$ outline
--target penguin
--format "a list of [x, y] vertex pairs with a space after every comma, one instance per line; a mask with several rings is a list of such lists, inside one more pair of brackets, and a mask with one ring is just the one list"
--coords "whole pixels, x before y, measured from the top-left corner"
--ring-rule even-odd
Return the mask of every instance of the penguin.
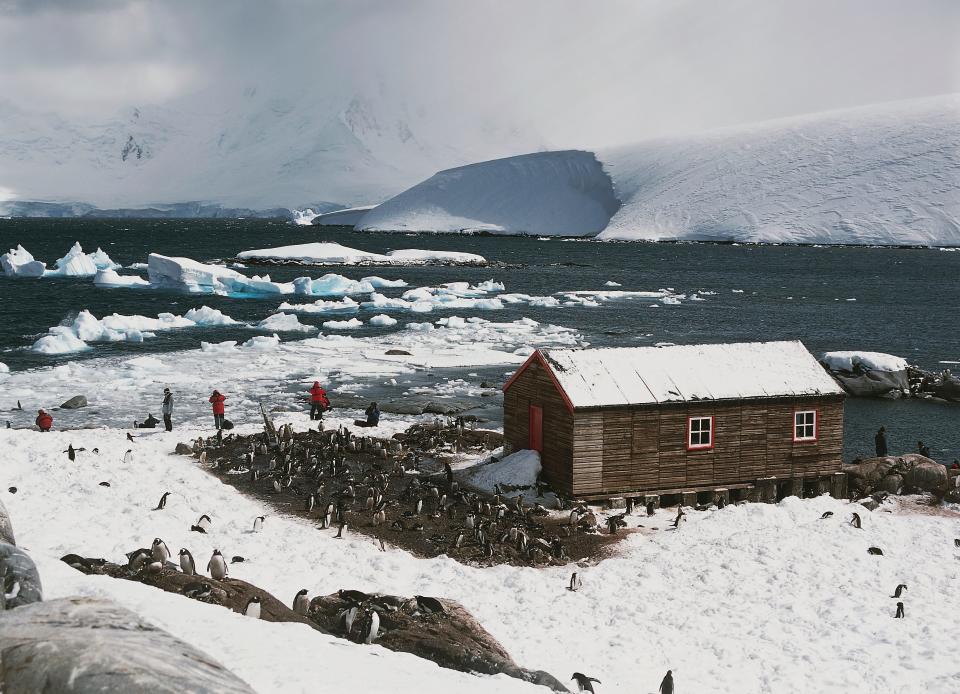
[[358, 605], [370, 599], [370, 595], [358, 590], [344, 589], [340, 589], [337, 594], [339, 598], [347, 602]]
[[571, 576], [568, 588], [569, 591], [575, 592], [582, 587], [582, 582], [577, 572], [573, 572]]
[[907, 589], [907, 584], [898, 584], [895, 590], [895, 593], [890, 598], [901, 598], [903, 590]]
[[960, 548], [960, 538], [955, 538], [954, 541], [955, 547]]
[[253, 532], [261, 532], [265, 518], [265, 516], [260, 516], [255, 518], [253, 525]]
[[306, 615], [309, 609], [310, 601], [307, 596], [308, 590], [304, 588], [299, 591], [298, 592], [293, 599], [292, 608], [294, 612], [302, 616]]
[[422, 511], [423, 507], [423, 498], [421, 497], [417, 499], [415, 506], [415, 513], [416, 515], [420, 515]]
[[168, 492], [164, 492], [161, 497], [159, 501], [157, 506], [152, 510], [161, 510], [165, 509], [168, 496], [172, 493]]
[[239, 555], [236, 555], [232, 557], [230, 562], [231, 564], [242, 563], [246, 561], [244, 557]]
[[718, 510], [722, 510], [726, 505], [727, 504], [726, 500], [723, 496], [719, 496], [717, 499], [717, 506]]
[[145, 548], [141, 548], [139, 549], [127, 554], [128, 558], [128, 568], [134, 572], [138, 572], [145, 567], [148, 562], [152, 561], [152, 551]]
[[111, 486], [110, 482], [104, 481], [99, 483], [99, 486], [105, 487], [109, 487]]
[[579, 510], [575, 508], [571, 512], [569, 518], [569, 525], [574, 526], [578, 524], [580, 519], [580, 515]]
[[207, 460], [207, 451], [202, 451], [199, 456], [198, 461], [201, 465], [206, 464]]
[[649, 501], [646, 506], [646, 511], [648, 516], [653, 516], [655, 513], [656, 507], [655, 509], [655, 504], [653, 501]]
[[873, 555], [883, 556], [883, 552], [880, 548], [876, 547], [869, 547], [868, 550], [868, 554]]
[[17, 410], [22, 410], [23, 408], [20, 401], [18, 399], [17, 404]]
[[124, 454], [123, 459], [123, 463], [128, 464], [132, 462], [133, 458], [133, 454], [132, 449], [128, 449]]
[[345, 634], [349, 639], [356, 616], [359, 612], [359, 608], [357, 606], [353, 606], [340, 613], [340, 619], [343, 624]]
[[244, 614], [255, 619], [259, 619], [261, 615], [261, 602], [259, 597], [255, 595], [248, 600], [244, 610]]
[[432, 597], [416, 595], [415, 597], [417, 604], [419, 610], [428, 614], [441, 613], [445, 612], [443, 605], [438, 599]]
[[852, 517], [850, 522], [855, 528], [860, 529], [862, 528], [862, 523], [859, 514], [853, 512]]
[[595, 693], [592, 683], [602, 683], [598, 680], [578, 672], [574, 672], [571, 679], [576, 681], [578, 687], [578, 691], [583, 692], [589, 692], [593, 694]]
[[307, 498], [305, 504], [305, 512], [312, 512], [316, 503], [316, 495], [312, 492]]
[[67, 453], [68, 459], [72, 462], [76, 460], [76, 448], [75, 450], [71, 442], [65, 452]]
[[834, 515], [832, 511], [826, 511], [821, 515], [820, 519], [827, 519], [833, 516]]
[[156, 538], [153, 542], [151, 551], [154, 560], [162, 563], [167, 561], [171, 555], [171, 554], [166, 544], [160, 538]]
[[196, 575], [195, 563], [191, 553], [186, 549], [182, 548], [179, 552], [179, 556], [180, 566], [183, 573], [190, 576]]
[[333, 539], [343, 539], [343, 532], [347, 525], [346, 521], [341, 521], [339, 525], [337, 535]]
[[678, 506], [678, 513], [676, 517], [673, 522], [673, 528], [676, 529], [679, 527], [679, 524], [685, 514], [682, 509], [682, 507]]
[[198, 533], [206, 534], [211, 526], [211, 520], [208, 515], [204, 514], [198, 519], [197, 523], [191, 526], [190, 530]]
[[369, 617], [365, 624], [364, 636], [363, 643], [368, 644], [372, 644], [376, 639], [379, 633], [380, 618], [377, 611], [371, 609], [369, 612]]
[[282, 491], [283, 487], [279, 478], [274, 478], [273, 483], [274, 492], [279, 494]]
[[134, 437], [128, 432], [127, 431], [126, 436], [127, 440], [131, 442], [134, 442]]
[[660, 694], [674, 694], [674, 686], [672, 674], [672, 670], [668, 670], [661, 683], [659, 690]]
[[904, 606], [903, 602], [898, 602], [896, 607], [896, 611], [895, 618], [904, 618]]
[[210, 572], [211, 577], [216, 580], [222, 580], [228, 576], [228, 570], [226, 562], [221, 554], [219, 549], [215, 549], [206, 569]]

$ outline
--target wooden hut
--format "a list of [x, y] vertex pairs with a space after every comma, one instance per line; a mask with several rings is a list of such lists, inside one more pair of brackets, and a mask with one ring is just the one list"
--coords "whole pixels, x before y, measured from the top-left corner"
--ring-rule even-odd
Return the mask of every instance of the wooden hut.
[[539, 350], [533, 354], [504, 385], [504, 430], [506, 450], [534, 449], [540, 451], [544, 478], [560, 493], [588, 500], [622, 496], [659, 498], [663, 494], [682, 495], [684, 504], [725, 494], [735, 499], [773, 499], [790, 494], [829, 492], [839, 497], [846, 494], [845, 476], [841, 472], [844, 392], [799, 341], [629, 348]]

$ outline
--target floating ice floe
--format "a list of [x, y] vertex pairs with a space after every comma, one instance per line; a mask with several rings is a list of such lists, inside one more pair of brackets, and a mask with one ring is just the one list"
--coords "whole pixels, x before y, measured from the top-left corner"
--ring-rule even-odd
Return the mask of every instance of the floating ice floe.
[[270, 336], [256, 336], [251, 338], [242, 344], [243, 348], [252, 350], [267, 351], [277, 349], [281, 341], [277, 333]]
[[435, 264], [486, 265], [486, 259], [479, 255], [470, 253], [413, 249], [401, 249], [382, 254], [364, 251], [329, 242], [311, 243], [245, 251], [238, 254], [238, 259], [264, 262], [287, 263], [310, 265], [412, 265]]
[[317, 332], [318, 328], [314, 326], [301, 323], [296, 315], [284, 313], [277, 313], [259, 322], [254, 328], [261, 330], [267, 330], [273, 332]]
[[168, 313], [160, 313], [157, 318], [135, 315], [130, 316], [115, 314], [98, 319], [86, 310], [81, 311], [70, 323], [50, 328], [49, 333], [36, 341], [31, 348], [34, 352], [45, 354], [66, 354], [90, 349], [89, 342], [141, 342], [145, 339], [155, 337], [157, 331], [208, 326], [234, 325], [238, 322], [218, 310], [205, 306], [199, 309], [191, 309], [183, 317]]
[[287, 302], [281, 303], [278, 308], [282, 311], [293, 311], [299, 313], [311, 314], [342, 313], [350, 313], [358, 311], [361, 304], [349, 297], [344, 297], [338, 301], [325, 300], [321, 299], [309, 304], [291, 304]]
[[333, 320], [322, 323], [322, 326], [327, 329], [338, 330], [351, 330], [361, 328], [364, 322], [356, 318], [352, 318], [347, 320]]
[[5, 276], [12, 277], [42, 277], [46, 270], [45, 263], [36, 260], [21, 244], [15, 248], [0, 256], [0, 266], [3, 270]]
[[396, 325], [398, 321], [390, 316], [385, 314], [379, 314], [370, 318], [368, 322], [371, 326], [388, 327]]

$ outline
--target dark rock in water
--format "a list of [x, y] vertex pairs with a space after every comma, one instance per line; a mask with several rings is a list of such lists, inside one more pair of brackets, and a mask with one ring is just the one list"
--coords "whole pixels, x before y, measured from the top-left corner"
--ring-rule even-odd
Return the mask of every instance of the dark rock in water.
[[385, 352], [385, 355], [396, 355], [411, 356], [411, 353], [405, 350], [399, 349], [390, 349]]
[[3, 594], [11, 596], [7, 598], [0, 596], [0, 602], [7, 610], [42, 601], [42, 587], [39, 574], [33, 561], [23, 550], [7, 543], [0, 543], [0, 576], [2, 580]]
[[175, 454], [182, 455], [192, 455], [193, 451], [192, 447], [188, 444], [182, 442], [178, 442], [175, 448]]
[[843, 470], [848, 476], [851, 488], [859, 492], [866, 493], [882, 490], [890, 493], [945, 492], [948, 485], [948, 473], [946, 467], [930, 459], [918, 454], [911, 453], [898, 456], [890, 456], [866, 459], [850, 465], [844, 465]]
[[[548, 687], [559, 692], [569, 691], [557, 679], [542, 671], [532, 671], [519, 667], [499, 642], [460, 604], [446, 599], [426, 598], [421, 599], [371, 594], [358, 606], [356, 618], [352, 620], [351, 630], [347, 633], [344, 616], [357, 602], [350, 599], [355, 591], [342, 591], [336, 594], [313, 598], [307, 615], [330, 633], [356, 641], [364, 641], [362, 614], [371, 609], [379, 615], [379, 633], [375, 643], [391, 650], [410, 653], [432, 661], [443, 667], [460, 671], [487, 674], [504, 674]], [[434, 601], [442, 605], [442, 611], [423, 609], [422, 604], [434, 605]]]
[[108, 691], [159, 694], [200, 691], [204, 694], [254, 694], [249, 686], [206, 654], [141, 619], [138, 615], [108, 600], [75, 597], [28, 605], [6, 613], [0, 631], [0, 680], [7, 692], [70, 692], [74, 694], [97, 694]]
[[901, 397], [910, 395], [910, 387], [906, 370], [898, 371], [885, 371], [871, 370], [858, 373], [842, 372], [831, 372], [834, 377], [849, 394], [858, 397]]
[[7, 543], [11, 545], [16, 545], [12, 523], [7, 510], [0, 500], [0, 541]]
[[60, 405], [61, 409], [76, 409], [86, 407], [88, 404], [87, 399], [82, 395], [76, 395]]

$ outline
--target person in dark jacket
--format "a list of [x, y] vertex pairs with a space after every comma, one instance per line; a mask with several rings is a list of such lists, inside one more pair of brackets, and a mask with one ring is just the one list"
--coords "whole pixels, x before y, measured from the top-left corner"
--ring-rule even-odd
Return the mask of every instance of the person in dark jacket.
[[173, 427], [172, 422], [172, 417], [174, 405], [174, 400], [171, 392], [169, 388], [165, 388], [162, 403], [162, 415], [166, 431], [171, 432]]
[[375, 427], [379, 425], [380, 412], [376, 402], [372, 402], [369, 407], [365, 410], [366, 420], [355, 420], [353, 425], [360, 427]]
[[50, 432], [53, 422], [52, 416], [41, 408], [35, 421], [41, 432]]
[[931, 452], [930, 448], [921, 441], [918, 441], [918, 450], [919, 454], [925, 457], [930, 458]]
[[214, 390], [209, 400], [212, 406], [216, 429], [220, 430], [223, 428], [225, 415], [225, 408], [224, 404], [226, 396], [222, 395], [218, 390]]
[[885, 431], [885, 427], [881, 426], [875, 436], [875, 448], [877, 457], [883, 457], [888, 455], [888, 450]]
[[322, 420], [323, 413], [331, 407], [326, 392], [319, 382], [315, 381], [309, 392], [311, 396], [311, 401], [310, 420]]

